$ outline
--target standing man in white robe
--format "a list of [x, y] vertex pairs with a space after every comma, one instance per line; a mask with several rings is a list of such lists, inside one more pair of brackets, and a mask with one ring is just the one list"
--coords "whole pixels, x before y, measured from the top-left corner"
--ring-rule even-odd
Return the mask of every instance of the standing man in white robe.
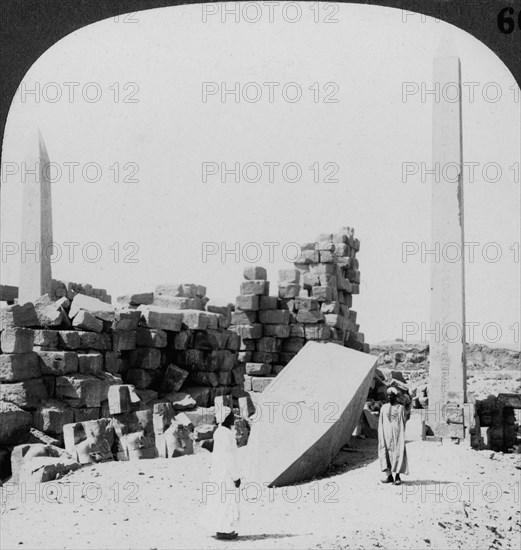
[[218, 488], [217, 494], [213, 495], [210, 504], [211, 519], [215, 526], [216, 538], [227, 540], [235, 539], [238, 535], [236, 530], [239, 519], [240, 476], [238, 467], [236, 438], [232, 429], [234, 425], [234, 416], [232, 410], [228, 407], [218, 407], [216, 413], [216, 420], [219, 426], [214, 433], [213, 459], [212, 466], [212, 481]]
[[[385, 476], [382, 480], [383, 483], [393, 483], [400, 486], [401, 482], [400, 474], [408, 474], [408, 463], [405, 442], [406, 412], [405, 407], [398, 402], [398, 392], [396, 388], [391, 387], [387, 390], [389, 402], [382, 406], [380, 412], [378, 431], [378, 450], [381, 469]], [[393, 482], [393, 473], [395, 476]]]

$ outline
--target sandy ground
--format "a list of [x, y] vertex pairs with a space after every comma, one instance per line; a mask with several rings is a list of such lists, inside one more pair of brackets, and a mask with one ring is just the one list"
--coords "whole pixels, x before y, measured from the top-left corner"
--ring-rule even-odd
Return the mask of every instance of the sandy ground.
[[204, 526], [207, 509], [201, 504], [204, 483], [208, 478], [211, 454], [202, 454], [188, 457], [99, 464], [87, 467], [60, 480], [35, 487], [4, 486], [1, 490], [0, 548], [137, 548], [141, 549], [168, 548], [323, 548], [476, 548], [519, 549], [521, 545], [520, 492], [521, 470], [514, 468], [520, 456], [472, 450], [465, 444], [421, 442], [419, 416], [413, 416], [408, 424], [407, 445], [411, 473], [401, 487], [381, 484], [375, 440], [353, 439], [349, 450], [341, 453], [329, 476], [293, 487], [262, 490], [243, 479], [240, 534], [238, 541], [216, 541]]

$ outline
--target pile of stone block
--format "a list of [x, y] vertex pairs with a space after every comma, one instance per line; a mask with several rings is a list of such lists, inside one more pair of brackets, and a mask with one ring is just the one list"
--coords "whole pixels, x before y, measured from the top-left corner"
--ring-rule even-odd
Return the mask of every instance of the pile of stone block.
[[283, 342], [290, 337], [290, 311], [282, 309], [278, 296], [269, 296], [269, 284], [265, 268], [258, 266], [245, 267], [244, 278], [240, 287], [240, 295], [236, 297], [235, 308], [231, 315], [232, 328], [240, 338], [240, 345], [238, 358], [240, 369], [244, 374], [244, 390], [249, 391], [261, 392], [290, 359], [283, 347]]
[[200, 285], [185, 284], [181, 285], [158, 285], [155, 291], [119, 297], [117, 306], [78, 292], [71, 300], [64, 295], [56, 300], [47, 294], [31, 303], [2, 307], [0, 311], [1, 346], [0, 363], [0, 451], [10, 451], [13, 446], [30, 440], [41, 441], [31, 430], [62, 444], [64, 425], [111, 417], [108, 395], [112, 387], [128, 384], [134, 387], [136, 399], [131, 411], [123, 410], [119, 414], [135, 414], [137, 410], [150, 409], [157, 403], [171, 403], [176, 412], [212, 406], [216, 395], [230, 395], [235, 388], [242, 388], [243, 374], [236, 361], [241, 339], [234, 331], [228, 330], [231, 319], [230, 307], [207, 306], [206, 288]]
[[[352, 309], [354, 295], [359, 293], [360, 283], [359, 263], [356, 255], [360, 248], [360, 241], [354, 237], [354, 228], [344, 227], [336, 233], [320, 234], [315, 242], [301, 244], [301, 253], [294, 265], [300, 273], [300, 281], [295, 283], [284, 282], [279, 287], [279, 296], [289, 286], [294, 294], [298, 288], [301, 296], [307, 296], [318, 303], [318, 309], [313, 309], [315, 317], [329, 327], [330, 336], [329, 340], [353, 349], [367, 353], [369, 349], [357, 323], [357, 312]], [[293, 307], [299, 312], [297, 302]]]
[[52, 279], [51, 286], [49, 294], [54, 301], [64, 297], [72, 300], [76, 294], [82, 294], [93, 297], [110, 304], [112, 300], [111, 296], [107, 294], [106, 289], [96, 288], [87, 283], [81, 284], [68, 281]]
[[480, 428], [487, 428], [485, 441], [481, 440], [481, 433], [471, 433], [471, 443], [474, 448], [481, 448], [485, 445], [490, 449], [496, 451], [507, 452], [511, 450], [517, 442], [519, 445], [518, 431], [519, 427], [516, 421], [515, 411], [521, 409], [521, 394], [505, 394], [489, 395], [485, 400], [478, 400], [476, 404], [477, 423]]
[[360, 244], [351, 228], [345, 228], [334, 234], [321, 234], [316, 242], [302, 244], [300, 255], [293, 268], [280, 270], [277, 295], [269, 295], [270, 288], [265, 268], [258, 266], [246, 267], [232, 317], [232, 327], [241, 338], [239, 362], [245, 374], [244, 390], [261, 393], [303, 347], [308, 341], [331, 342], [368, 353], [369, 349], [356, 321], [357, 313], [352, 308], [352, 295], [359, 292], [360, 274], [356, 257]]

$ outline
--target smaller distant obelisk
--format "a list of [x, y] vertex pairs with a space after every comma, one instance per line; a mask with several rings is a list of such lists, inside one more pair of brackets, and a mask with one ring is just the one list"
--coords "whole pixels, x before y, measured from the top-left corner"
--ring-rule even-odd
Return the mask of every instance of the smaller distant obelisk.
[[[437, 174], [432, 184], [432, 248], [436, 247], [439, 252], [431, 262], [431, 326], [429, 380], [429, 425], [437, 437], [463, 437], [463, 429], [461, 411], [466, 399], [465, 318], [463, 187], [462, 174], [462, 133], [461, 70], [460, 61], [449, 33], [445, 32], [434, 60], [434, 85], [441, 90], [433, 104], [433, 125], [432, 162]], [[449, 87], [459, 89], [459, 96], [455, 102], [441, 93]]]
[[50, 174], [50, 163], [46, 147], [40, 132], [38, 130], [38, 140], [37, 144], [30, 140], [31, 145], [37, 145], [29, 149], [22, 172], [23, 201], [22, 206], [22, 240], [20, 248], [20, 280], [18, 300], [20, 304], [32, 301], [51, 290], [51, 283], [52, 279], [50, 258], [52, 254], [52, 204]]

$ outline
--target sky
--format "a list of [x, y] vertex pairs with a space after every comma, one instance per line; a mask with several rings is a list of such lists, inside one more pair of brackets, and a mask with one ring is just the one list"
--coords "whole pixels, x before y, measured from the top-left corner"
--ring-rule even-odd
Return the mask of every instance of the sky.
[[[296, 243], [308, 242], [346, 226], [354, 227], [362, 246], [358, 255], [362, 283], [353, 305], [368, 343], [408, 336], [408, 340], [423, 340], [429, 327], [430, 279], [430, 194], [432, 161], [433, 57], [447, 27], [461, 60], [465, 213], [465, 238], [474, 254], [466, 264], [466, 316], [474, 328], [470, 341], [519, 348], [520, 293], [520, 89], [502, 60], [474, 37], [441, 21], [395, 9], [373, 6], [302, 3], [300, 14], [291, 6], [270, 13], [262, 3], [225, 17], [214, 4], [155, 9], [93, 24], [63, 38], [35, 62], [25, 77], [11, 106], [4, 139], [1, 196], [2, 284], [17, 284], [22, 251], [6, 255], [6, 243], [20, 244], [22, 190], [25, 160], [37, 151], [37, 132], [41, 130], [53, 167], [53, 238], [62, 255], [52, 263], [54, 278], [89, 283], [115, 296], [133, 291], [151, 291], [159, 282], [193, 282], [205, 285], [211, 303], [235, 301], [245, 265], [266, 266], [274, 295], [280, 268], [292, 267]], [[452, 89], [441, 90], [441, 99], [451, 100]], [[232, 172], [238, 162], [237, 182]]]

